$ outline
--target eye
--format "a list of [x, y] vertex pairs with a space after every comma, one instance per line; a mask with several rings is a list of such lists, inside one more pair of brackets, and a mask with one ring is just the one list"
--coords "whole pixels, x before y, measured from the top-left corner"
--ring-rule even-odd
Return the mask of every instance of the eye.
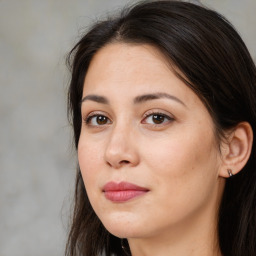
[[159, 125], [164, 124], [173, 120], [174, 120], [173, 118], [165, 114], [161, 113], [153, 113], [149, 114], [146, 114], [146, 116], [143, 120], [142, 123], [152, 124], [155, 125]]
[[109, 118], [101, 114], [91, 114], [93, 115], [89, 115], [85, 120], [86, 125], [95, 126], [100, 126], [108, 124], [112, 123], [111, 122]]

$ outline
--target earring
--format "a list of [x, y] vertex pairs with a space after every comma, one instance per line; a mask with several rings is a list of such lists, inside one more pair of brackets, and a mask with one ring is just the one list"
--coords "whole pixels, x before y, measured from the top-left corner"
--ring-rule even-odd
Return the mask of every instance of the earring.
[[230, 178], [231, 176], [232, 178], [233, 174], [231, 169], [227, 169], [227, 171], [229, 175]]

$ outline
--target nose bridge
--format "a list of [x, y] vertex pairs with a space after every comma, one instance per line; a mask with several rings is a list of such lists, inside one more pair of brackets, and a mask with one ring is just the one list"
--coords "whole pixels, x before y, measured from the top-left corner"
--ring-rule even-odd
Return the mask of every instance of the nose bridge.
[[106, 149], [105, 156], [107, 163], [113, 167], [118, 168], [125, 164], [136, 165], [138, 161], [138, 155], [136, 149], [133, 127], [132, 127], [130, 122], [128, 122], [124, 119], [117, 121], [113, 126]]
[[[118, 144], [122, 141], [125, 142], [125, 139], [127, 139], [129, 135], [129, 131], [128, 127], [124, 124], [120, 123], [117, 123], [113, 129], [111, 133], [110, 140], [110, 144]], [[124, 144], [122, 145], [125, 146]]]

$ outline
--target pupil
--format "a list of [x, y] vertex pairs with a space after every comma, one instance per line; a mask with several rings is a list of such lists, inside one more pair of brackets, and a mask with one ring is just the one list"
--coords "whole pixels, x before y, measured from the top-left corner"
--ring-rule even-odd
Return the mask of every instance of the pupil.
[[154, 123], [159, 124], [163, 122], [165, 117], [161, 115], [153, 115], [153, 119]]
[[108, 119], [104, 116], [98, 116], [97, 119], [97, 123], [103, 125], [101, 124], [106, 124], [107, 120]]

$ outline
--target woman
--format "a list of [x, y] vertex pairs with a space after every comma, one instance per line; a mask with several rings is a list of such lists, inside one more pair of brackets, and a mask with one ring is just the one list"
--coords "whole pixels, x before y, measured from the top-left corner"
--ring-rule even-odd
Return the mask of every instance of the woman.
[[177, 1], [148, 1], [127, 9], [119, 16], [95, 24], [73, 49], [68, 59], [72, 74], [69, 90], [69, 108], [79, 163], [76, 182], [74, 214], [65, 255], [132, 255], [173, 255], [256, 256], [256, 158], [254, 133], [256, 126], [256, 69], [245, 45], [230, 23], [214, 11], [189, 3]]

